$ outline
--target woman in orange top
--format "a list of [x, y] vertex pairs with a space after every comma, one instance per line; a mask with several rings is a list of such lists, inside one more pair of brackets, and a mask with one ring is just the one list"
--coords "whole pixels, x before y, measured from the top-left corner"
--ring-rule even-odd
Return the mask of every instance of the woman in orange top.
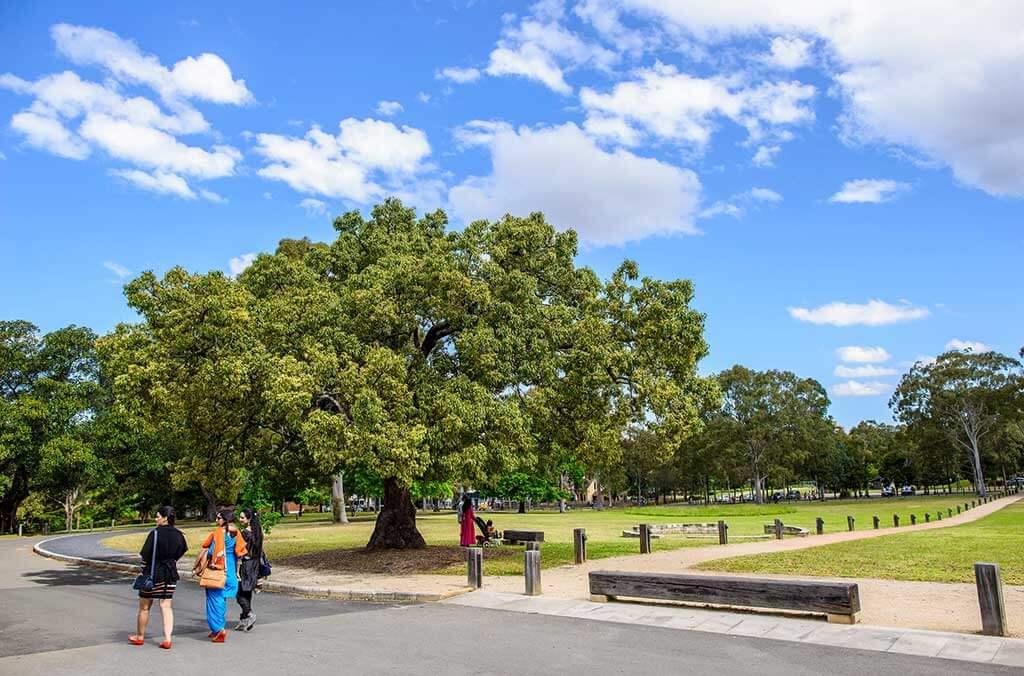
[[210, 631], [209, 638], [216, 643], [223, 643], [226, 639], [226, 618], [227, 600], [236, 598], [238, 586], [237, 565], [238, 560], [247, 553], [245, 541], [238, 533], [233, 510], [224, 510], [217, 514], [217, 526], [202, 543], [202, 547], [207, 548], [210, 565], [223, 569], [226, 574], [226, 583], [223, 589], [205, 588], [207, 620]]

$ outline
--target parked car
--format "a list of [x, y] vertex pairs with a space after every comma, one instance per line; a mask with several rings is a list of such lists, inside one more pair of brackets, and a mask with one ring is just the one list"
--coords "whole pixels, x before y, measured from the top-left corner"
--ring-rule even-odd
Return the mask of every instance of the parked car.
[[801, 494], [798, 490], [792, 489], [787, 492], [786, 497], [787, 500], [801, 500]]
[[916, 487], [911, 485], [904, 485], [901, 490], [901, 496], [912, 496], [916, 494]]
[[890, 485], [888, 486], [884, 486], [881, 491], [881, 497], [893, 497], [895, 494], [895, 490], [894, 486]]

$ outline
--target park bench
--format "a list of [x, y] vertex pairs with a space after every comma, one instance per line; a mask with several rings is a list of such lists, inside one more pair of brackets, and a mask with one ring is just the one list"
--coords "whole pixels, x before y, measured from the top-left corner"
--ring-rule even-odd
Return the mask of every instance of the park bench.
[[515, 530], [506, 529], [503, 534], [505, 544], [518, 544], [522, 542], [544, 542], [544, 531]]
[[590, 600], [602, 602], [622, 597], [729, 606], [783, 610], [825, 614], [829, 622], [854, 624], [861, 609], [857, 583], [790, 580], [723, 576], [607, 571], [589, 572]]

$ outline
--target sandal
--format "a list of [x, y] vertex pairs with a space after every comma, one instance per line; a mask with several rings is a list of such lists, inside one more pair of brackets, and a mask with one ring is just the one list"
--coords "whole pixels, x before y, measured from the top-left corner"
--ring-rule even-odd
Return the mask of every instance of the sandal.
[[170, 641], [164, 641], [159, 644], [159, 647], [162, 649], [168, 650], [172, 648], [172, 642]]
[[140, 637], [136, 635], [131, 635], [128, 637], [128, 641], [131, 645], [140, 646], [145, 645], [145, 641], [144, 637]]
[[222, 630], [214, 636], [211, 640], [215, 643], [225, 643], [227, 635], [227, 630]]

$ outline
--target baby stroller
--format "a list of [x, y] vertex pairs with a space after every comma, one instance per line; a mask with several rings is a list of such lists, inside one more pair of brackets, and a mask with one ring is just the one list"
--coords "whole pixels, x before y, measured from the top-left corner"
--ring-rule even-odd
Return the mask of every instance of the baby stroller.
[[500, 544], [501, 534], [493, 526], [493, 522], [487, 522], [479, 516], [475, 516], [474, 520], [481, 534], [476, 537], [478, 545], [486, 547], [489, 546], [496, 546]]

